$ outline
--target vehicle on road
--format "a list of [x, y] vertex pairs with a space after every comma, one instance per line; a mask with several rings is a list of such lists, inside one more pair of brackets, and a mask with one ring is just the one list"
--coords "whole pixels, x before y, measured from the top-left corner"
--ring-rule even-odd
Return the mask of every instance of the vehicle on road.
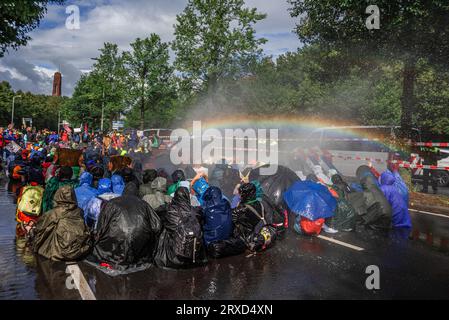
[[157, 149], [164, 150], [170, 148], [172, 143], [170, 140], [170, 136], [172, 132], [172, 129], [162, 128], [154, 128], [150, 129], [147, 129], [143, 130], [144, 137], [145, 136], [149, 138], [154, 136], [158, 137], [159, 141]]
[[[309, 145], [314, 146], [327, 151], [334, 155], [332, 163], [344, 176], [350, 177], [354, 177], [357, 168], [361, 165], [371, 163], [374, 168], [379, 172], [386, 171], [388, 160], [393, 158], [397, 154], [394, 146], [394, 142], [399, 133], [400, 126], [336, 126], [334, 127], [325, 127], [316, 129], [311, 132], [306, 139]], [[421, 132], [417, 129], [413, 129], [413, 141], [421, 142]], [[372, 159], [371, 161], [365, 159]]]

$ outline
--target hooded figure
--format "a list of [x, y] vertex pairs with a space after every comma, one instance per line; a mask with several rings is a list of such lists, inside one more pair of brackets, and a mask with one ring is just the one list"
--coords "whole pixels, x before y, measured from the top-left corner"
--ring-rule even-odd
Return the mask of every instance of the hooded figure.
[[99, 195], [112, 192], [112, 184], [111, 179], [107, 178], [103, 178], [99, 180], [98, 185], [98, 193]]
[[61, 187], [67, 185], [74, 187], [78, 185], [77, 181], [71, 179], [73, 175], [73, 171], [71, 167], [64, 166], [59, 169], [59, 173], [57, 177], [52, 177], [46, 185], [43, 198], [43, 212], [45, 213], [53, 208], [53, 198], [57, 190]]
[[143, 200], [149, 204], [155, 210], [161, 206], [170, 203], [171, 199], [171, 197], [166, 195], [166, 179], [162, 177], [158, 177], [153, 180], [151, 184], [151, 188], [154, 192], [147, 194], [143, 197]]
[[157, 237], [161, 228], [160, 220], [156, 213], [143, 201], [136, 196], [124, 195], [108, 201], [107, 201], [101, 211], [97, 225], [97, 233], [95, 239], [95, 245], [92, 256], [87, 259], [90, 261], [95, 262], [97, 266], [102, 263], [108, 264], [112, 269], [122, 273], [128, 273], [144, 269], [150, 266], [153, 254], [157, 241]]
[[191, 206], [189, 189], [184, 187], [178, 187], [171, 202], [167, 207], [167, 212], [161, 218], [164, 228], [159, 239], [158, 246], [154, 260], [159, 267], [178, 268], [186, 268], [207, 262], [203, 244], [203, 236], [200, 223], [198, 219], [199, 213]]
[[251, 251], [260, 251], [270, 246], [275, 239], [276, 235], [276, 230], [273, 224], [273, 212], [270, 207], [257, 199], [257, 187], [252, 183], [244, 183], [239, 188], [239, 192], [241, 200], [237, 208], [232, 210], [232, 218], [234, 225], [234, 236], [243, 240]]
[[408, 205], [405, 201], [401, 193], [396, 184], [396, 180], [394, 175], [390, 171], [386, 171], [382, 173], [380, 179], [381, 187], [380, 187], [383, 193], [391, 206], [392, 210], [392, 221], [393, 227], [402, 227], [411, 228], [411, 221], [408, 209]]
[[373, 175], [365, 175], [361, 180], [361, 185], [363, 189], [363, 193], [354, 193], [350, 194], [349, 200], [357, 212], [359, 220], [359, 224], [372, 229], [389, 230], [391, 226], [392, 211], [391, 206], [378, 186], [377, 182]]
[[78, 207], [82, 209], [85, 211], [87, 203], [88, 203], [90, 199], [94, 198], [98, 193], [96, 189], [92, 187], [93, 177], [90, 173], [86, 172], [84, 172], [80, 177], [79, 185], [75, 190], [76, 197], [77, 199]]
[[180, 169], [178, 169], [174, 171], [171, 176], [173, 184], [168, 187], [167, 195], [173, 196], [175, 192], [178, 188], [181, 181], [185, 181], [186, 179], [184, 171]]
[[143, 183], [139, 188], [139, 195], [142, 199], [145, 195], [149, 194], [152, 194], [153, 192], [151, 185], [153, 181], [157, 178], [157, 171], [154, 169], [148, 169], [150, 170], [145, 170], [143, 176]]
[[123, 179], [120, 175], [113, 175], [111, 178], [112, 188], [113, 192], [117, 194], [122, 195], [125, 188], [125, 183]]
[[54, 208], [41, 217], [36, 226], [34, 242], [34, 251], [39, 254], [51, 260], [67, 261], [78, 260], [87, 254], [90, 249], [90, 235], [87, 228], [84, 223], [82, 210], [77, 205], [75, 192], [71, 186], [66, 185], [62, 187], [55, 193], [54, 200]]
[[203, 218], [205, 222], [203, 227], [204, 233], [204, 241], [207, 247], [210, 243], [228, 239], [232, 233], [232, 223], [231, 208], [229, 203], [223, 196], [221, 190], [217, 187], [212, 186], [207, 189], [203, 196]]

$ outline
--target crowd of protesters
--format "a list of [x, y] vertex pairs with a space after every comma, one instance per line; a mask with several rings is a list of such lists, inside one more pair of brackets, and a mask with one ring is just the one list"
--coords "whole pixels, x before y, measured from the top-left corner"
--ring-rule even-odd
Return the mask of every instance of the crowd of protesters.
[[10, 180], [17, 182], [17, 236], [25, 238], [36, 253], [49, 259], [65, 261], [82, 260], [111, 275], [143, 270], [153, 263], [159, 267], [184, 268], [205, 264], [208, 258], [217, 258], [241, 254], [248, 250], [254, 253], [264, 251], [282, 238], [289, 225], [289, 213], [296, 215], [291, 224], [298, 234], [313, 235], [325, 232], [351, 231], [358, 227], [380, 230], [412, 227], [408, 211], [408, 189], [393, 165], [381, 175], [368, 166], [362, 166], [356, 171], [360, 184], [348, 185], [334, 168], [325, 171], [319, 164], [306, 177], [280, 165], [276, 174], [266, 177], [260, 175], [254, 166], [247, 175], [224, 163], [218, 164], [212, 170], [199, 166], [182, 165], [168, 172], [163, 167], [144, 170], [144, 165], [152, 159], [152, 148], [158, 144], [158, 137], [146, 137], [133, 130], [128, 134], [113, 132], [106, 134], [82, 132], [75, 133], [71, 128], [66, 127], [59, 132], [26, 128], [22, 130], [0, 129], [1, 145], [6, 172]]

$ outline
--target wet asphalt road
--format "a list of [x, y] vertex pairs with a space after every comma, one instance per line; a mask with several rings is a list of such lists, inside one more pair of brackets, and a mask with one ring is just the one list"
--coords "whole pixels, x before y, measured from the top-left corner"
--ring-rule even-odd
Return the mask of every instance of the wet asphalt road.
[[[336, 235], [325, 235], [365, 249], [359, 251], [319, 238], [302, 237], [289, 231], [285, 239], [266, 252], [253, 256], [245, 255], [210, 261], [205, 267], [188, 270], [166, 270], [155, 268], [129, 275], [111, 277], [82, 262], [78, 263], [89, 285], [97, 299], [333, 299], [395, 299], [402, 298], [449, 299], [449, 218], [412, 212], [414, 228], [412, 234], [397, 232], [383, 234], [362, 232], [340, 233]], [[13, 196], [7, 192], [7, 183], [3, 180], [0, 186], [0, 299], [82, 299], [76, 289], [66, 289], [67, 276], [65, 264], [52, 262], [35, 256], [25, 248], [23, 242], [15, 240], [15, 229]], [[368, 290], [364, 283], [368, 276], [365, 272], [368, 265], [377, 265], [380, 271], [380, 290]]]

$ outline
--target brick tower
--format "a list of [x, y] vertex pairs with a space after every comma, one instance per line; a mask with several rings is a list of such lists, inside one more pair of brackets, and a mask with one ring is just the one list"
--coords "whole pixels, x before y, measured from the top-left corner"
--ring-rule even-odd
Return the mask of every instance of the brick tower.
[[62, 77], [62, 76], [60, 72], [55, 72], [54, 76], [53, 85], [53, 89], [52, 96], [61, 96]]

